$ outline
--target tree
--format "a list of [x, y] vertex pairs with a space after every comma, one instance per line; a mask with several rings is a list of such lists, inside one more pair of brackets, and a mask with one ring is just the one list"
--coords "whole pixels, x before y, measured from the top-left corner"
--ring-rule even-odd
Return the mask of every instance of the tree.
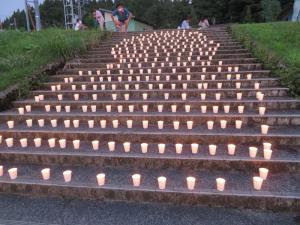
[[262, 7], [261, 15], [262, 19], [267, 22], [276, 21], [281, 11], [281, 6], [279, 1], [277, 0], [262, 0], [261, 3], [261, 9]]

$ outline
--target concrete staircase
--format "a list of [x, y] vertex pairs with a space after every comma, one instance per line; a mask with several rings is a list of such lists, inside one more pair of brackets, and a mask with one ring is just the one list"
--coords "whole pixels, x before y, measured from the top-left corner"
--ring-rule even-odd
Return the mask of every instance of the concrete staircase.
[[[294, 211], [300, 208], [300, 159], [299, 155], [300, 135], [300, 101], [288, 96], [288, 88], [280, 87], [278, 79], [271, 77], [270, 72], [239, 43], [232, 38], [224, 27], [202, 31], [190, 31], [168, 30], [152, 32], [121, 34], [113, 34], [112, 39], [104, 42], [81, 57], [70, 62], [67, 69], [52, 77], [50, 82], [42, 84], [43, 88], [32, 92], [29, 99], [14, 102], [14, 109], [1, 113], [0, 136], [1, 134], [0, 157], [3, 168], [3, 174], [0, 178], [0, 190], [3, 192], [96, 199], [167, 202], [179, 204], [202, 204], [206, 205]], [[269, 171], [267, 179], [263, 181], [261, 190], [255, 190], [253, 186], [253, 177], [259, 175], [259, 168], [267, 168]], [[188, 190], [186, 179], [189, 175], [196, 178], [196, 184], [193, 190]], [[132, 174], [141, 174], [141, 186], [132, 186]], [[159, 189], [157, 179], [160, 175], [167, 178], [166, 189]], [[226, 182], [224, 191], [217, 190], [216, 178], [224, 178]], [[41, 170], [45, 168], [51, 168], [50, 180], [42, 180]], [[65, 182], [63, 174], [66, 170], [72, 170], [72, 182]], [[17, 168], [18, 175], [17, 179], [11, 179], [7, 171], [12, 168]], [[105, 173], [105, 184], [99, 186], [96, 177], [100, 173]], [[260, 125], [269, 125], [268, 133], [262, 133]], [[213, 129], [208, 129], [208, 122], [214, 122]], [[7, 121], [13, 121], [13, 126], [8, 129]], [[227, 121], [226, 128], [221, 128], [221, 122]], [[163, 130], [157, 127], [163, 120]], [[49, 140], [55, 142], [55, 146], [50, 146]], [[13, 137], [13, 146], [8, 146]], [[249, 156], [250, 146], [253, 156]], [[79, 140], [81, 146], [75, 147]], [[268, 157], [271, 148], [272, 156]]]

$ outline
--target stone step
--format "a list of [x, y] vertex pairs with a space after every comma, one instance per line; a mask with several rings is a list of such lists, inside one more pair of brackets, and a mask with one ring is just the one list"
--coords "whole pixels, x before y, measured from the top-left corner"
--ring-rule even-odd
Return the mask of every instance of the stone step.
[[141, 143], [145, 141], [160, 143], [175, 142], [185, 144], [190, 144], [196, 142], [206, 144], [226, 144], [230, 143], [237, 144], [245, 144], [260, 143], [268, 141], [275, 145], [300, 145], [300, 133], [296, 126], [283, 127], [271, 126], [267, 135], [263, 134], [262, 135], [260, 126], [255, 127], [245, 126], [240, 129], [236, 129], [235, 127], [229, 127], [226, 129], [221, 129], [219, 125], [215, 125], [213, 130], [208, 130], [207, 125], [205, 124], [200, 124], [196, 126], [191, 130], [181, 126], [178, 130], [174, 130], [173, 124], [164, 124], [164, 129], [160, 130], [157, 126], [151, 125], [146, 129], [140, 126], [129, 129], [126, 124], [120, 124], [117, 128], [113, 128], [112, 124], [107, 124], [105, 128], [100, 128], [100, 124], [89, 130], [87, 124], [83, 124], [78, 128], [74, 128], [72, 123], [70, 128], [65, 128], [62, 124], [54, 128], [49, 124], [47, 124], [42, 128], [35, 126], [29, 129], [25, 124], [12, 129], [7, 129], [7, 125], [2, 125], [0, 131], [3, 140], [10, 137], [19, 138], [30, 138], [34, 137], [49, 138], [63, 138], [93, 141], [98, 139], [103, 140], [119, 140], [121, 143], [130, 141]]
[[243, 114], [238, 113], [238, 109], [231, 109], [231, 113], [224, 113], [223, 109], [221, 108], [218, 113], [214, 113], [212, 108], [207, 108], [207, 113], [203, 114], [199, 111], [192, 110], [192, 112], [188, 113], [182, 110], [172, 113], [170, 108], [164, 109], [164, 112], [160, 113], [156, 111], [150, 111], [149, 109], [147, 114], [140, 111], [131, 113], [126, 109], [121, 109], [125, 112], [118, 113], [118, 109], [112, 107], [112, 112], [110, 113], [102, 110], [98, 110], [92, 114], [91, 109], [86, 109], [90, 112], [84, 112], [81, 110], [74, 110], [70, 113], [62, 112], [56, 112], [54, 107], [51, 112], [49, 112], [38, 110], [34, 110], [30, 113], [26, 113], [25, 115], [20, 115], [15, 110], [0, 114], [0, 121], [5, 123], [9, 121], [13, 120], [15, 125], [20, 124], [26, 124], [26, 119], [31, 119], [37, 124], [38, 119], [45, 119], [46, 123], [54, 119], [59, 123], [63, 124], [64, 119], [73, 120], [79, 119], [84, 124], [88, 124], [88, 121], [93, 120], [96, 124], [101, 122], [99, 120], [106, 120], [109, 124], [113, 119], [118, 119], [121, 124], [126, 124], [128, 120], [133, 120], [135, 126], [142, 126], [142, 121], [146, 120], [153, 125], [157, 125], [157, 121], [163, 121], [167, 124], [171, 124], [175, 121], [179, 121], [182, 127], [187, 127], [187, 121], [193, 121], [194, 125], [200, 124], [204, 124], [208, 121], [214, 121], [218, 127], [221, 120], [227, 120], [227, 126], [235, 126], [235, 120], [242, 120], [244, 126], [253, 125], [258, 126], [262, 124], [267, 124], [271, 126], [295, 126], [300, 125], [300, 111], [272, 111], [267, 109], [266, 115], [259, 115], [258, 111], [249, 111], [253, 109], [246, 110]]
[[61, 105], [63, 107], [69, 105], [72, 110], [77, 109], [81, 109], [81, 105], [86, 105], [90, 107], [92, 105], [96, 105], [97, 109], [106, 109], [106, 105], [111, 105], [114, 109], [119, 105], [123, 105], [124, 110], [129, 108], [127, 107], [134, 104], [134, 110], [138, 110], [142, 111], [143, 105], [148, 105], [148, 109], [153, 111], [157, 111], [157, 105], [163, 105], [164, 108], [171, 108], [172, 105], [177, 105], [178, 110], [184, 110], [186, 104], [189, 104], [193, 110], [201, 111], [201, 105], [205, 105], [209, 108], [212, 108], [212, 106], [219, 106], [220, 110], [225, 105], [230, 105], [230, 107], [237, 109], [241, 104], [246, 108], [244, 109], [254, 108], [258, 109], [258, 107], [263, 106], [267, 108], [267, 110], [271, 110], [275, 109], [279, 110], [288, 109], [300, 109], [300, 101], [296, 99], [290, 98], [278, 98], [280, 97], [273, 98], [269, 97], [268, 99], [264, 99], [263, 101], [259, 101], [253, 98], [244, 98], [243, 100], [229, 99], [223, 99], [219, 101], [215, 100], [204, 100], [206, 101], [192, 100], [187, 101], [179, 100], [172, 100], [165, 101], [161, 99], [154, 100], [140, 101], [136, 101], [131, 100], [127, 101], [110, 101], [112, 100], [104, 101], [86, 101], [78, 100], [80, 101], [68, 100], [58, 101], [56, 100], [37, 102], [30, 100], [17, 101], [13, 103], [15, 107], [24, 107], [27, 105], [31, 105], [34, 110], [41, 107], [44, 109], [45, 104], [54, 107], [57, 105]]
[[259, 83], [260, 88], [269, 87], [276, 87], [280, 86], [280, 82], [278, 78], [260, 78], [248, 80], [247, 79], [233, 80], [222, 79], [210, 80], [206, 80], [204, 81], [200, 79], [186, 80], [176, 80], [168, 81], [162, 80], [158, 81], [154, 80], [150, 81], [141, 81], [141, 76], [139, 81], [135, 81], [131, 80], [130, 82], [125, 80], [123, 82], [123, 75], [121, 82], [117, 81], [94, 81], [95, 82], [87, 81], [74, 81], [71, 83], [64, 83], [65, 76], [57, 76], [54, 78], [62, 78], [62, 82], [49, 82], [40, 84], [41, 89], [51, 90], [51, 86], [61, 85], [61, 90], [71, 90], [73, 85], [80, 89], [84, 84], [87, 90], [93, 90], [95, 84], [100, 91], [101, 85], [105, 85], [105, 89], [111, 90], [113, 85], [115, 85], [116, 89], [126, 89], [126, 85], [129, 86], [129, 90], [134, 90], [136, 85], [138, 84], [141, 90], [145, 89], [149, 89], [149, 84], [151, 84], [154, 90], [159, 88], [161, 83], [165, 88], [172, 88], [172, 84], [176, 84], [176, 89], [183, 89], [186, 84], [188, 88], [198, 88], [198, 82], [201, 88], [201, 83], [203, 88], [203, 83], [207, 83], [209, 88], [218, 88], [218, 83], [222, 83], [222, 88], [235, 88], [237, 84], [235, 83], [241, 83], [241, 87], [248, 88], [255, 87], [255, 83]]
[[[10, 193], [43, 194], [68, 197], [90, 199], [108, 199], [115, 200], [148, 201], [171, 202], [179, 204], [208, 204], [212, 206], [241, 207], [247, 207], [264, 209], [296, 211], [300, 205], [299, 186], [300, 182], [298, 174], [292, 173], [282, 173], [270, 174], [268, 178], [263, 183], [261, 192], [253, 189], [252, 180], [252, 176], [257, 176], [258, 172], [217, 171], [199, 170], [201, 171], [185, 170], [162, 170], [114, 167], [95, 167], [91, 166], [87, 167], [17, 164], [4, 165], [4, 168], [18, 167], [18, 178], [14, 180], [10, 180], [7, 174], [0, 178], [0, 190]], [[196, 185], [194, 190], [187, 190], [186, 180], [187, 175], [196, 177]], [[40, 170], [48, 166], [51, 170], [51, 177], [49, 181], [42, 181]], [[216, 178], [223, 177], [226, 181], [225, 189], [222, 193], [216, 190]], [[132, 184], [131, 176], [136, 173], [140, 173], [142, 177], [140, 186], [135, 188]], [[157, 180], [158, 176], [164, 176], [167, 178], [166, 189], [158, 189]], [[68, 183], [64, 182], [62, 173], [66, 170], [72, 170], [72, 181]], [[105, 173], [105, 186], [100, 186], [97, 184], [96, 175], [100, 173]]]

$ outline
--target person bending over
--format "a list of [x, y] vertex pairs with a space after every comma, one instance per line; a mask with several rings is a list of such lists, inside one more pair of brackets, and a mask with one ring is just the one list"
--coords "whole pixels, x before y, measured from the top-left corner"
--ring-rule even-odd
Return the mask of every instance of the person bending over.
[[122, 3], [118, 3], [116, 6], [116, 8], [113, 12], [111, 16], [113, 22], [114, 22], [116, 29], [117, 32], [127, 32], [129, 23], [132, 17], [132, 15], [130, 11], [126, 8], [124, 6]]

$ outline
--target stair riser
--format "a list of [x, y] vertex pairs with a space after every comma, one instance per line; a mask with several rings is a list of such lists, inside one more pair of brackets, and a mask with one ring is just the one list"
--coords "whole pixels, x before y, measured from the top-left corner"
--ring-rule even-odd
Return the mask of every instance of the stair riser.
[[87, 188], [55, 186], [32, 184], [16, 184], [2, 183], [0, 186], [0, 191], [7, 193], [16, 193], [37, 195], [59, 197], [86, 199], [111, 200], [126, 201], [149, 202], [170, 203], [182, 205], [200, 205], [219, 206], [228, 207], [247, 208], [277, 211], [293, 211], [297, 212], [300, 206], [300, 201], [297, 199], [288, 199], [270, 196], [268, 197], [236, 196], [229, 196], [216, 193], [215, 195], [209, 195], [205, 194], [199, 195], [191, 193], [180, 193], [172, 192], [132, 190], [105, 189], [99, 188]]
[[[175, 157], [171, 158], [163, 158], [160, 156], [148, 156], [145, 154], [140, 153], [137, 161], [137, 157], [124, 157], [126, 156], [119, 157], [115, 154], [113, 157], [105, 156], [99, 156], [95, 155], [91, 156], [87, 156], [73, 155], [53, 154], [53, 150], [49, 150], [49, 154], [32, 152], [28, 153], [0, 153], [0, 162], [11, 163], [9, 164], [24, 163], [29, 163], [39, 165], [39, 164], [50, 165], [75, 166], [88, 166], [92, 165], [98, 167], [125, 167], [135, 170], [144, 169], [160, 169], [164, 170], [169, 168], [186, 170], [190, 170], [195, 172], [203, 169], [225, 171], [231, 171], [233, 167], [236, 170], [256, 173], [259, 168], [267, 168], [274, 173], [285, 171], [288, 172], [300, 172], [300, 166], [298, 162], [278, 162], [263, 160], [262, 157], [258, 160], [248, 161], [213, 160], [212, 156], [210, 160], [206, 159], [176, 159]], [[199, 154], [201, 155], [203, 151], [207, 152], [208, 150], [201, 149]], [[140, 148], [139, 148], [134, 152], [140, 152]]]
[[[62, 129], [55, 128], [58, 130], [50, 129], [44, 130], [40, 132], [31, 130], [15, 131], [5, 131], [1, 132], [3, 139], [13, 137], [17, 139], [26, 138], [31, 140], [37, 136], [46, 140], [50, 138], [73, 140], [90, 141], [96, 140], [117, 141], [118, 143], [131, 142], [142, 143], [146, 141], [153, 143], [178, 143], [185, 144], [198, 143], [210, 145], [211, 144], [246, 144], [250, 145], [254, 143], [262, 145], [263, 142], [269, 142], [273, 145], [300, 145], [300, 140], [298, 136], [267, 135], [261, 135], [259, 127], [255, 129], [256, 132], [251, 134], [247, 133], [238, 135], [236, 129], [231, 129], [222, 134], [214, 132], [208, 132], [204, 134], [199, 134], [193, 129], [193, 133], [189, 133], [187, 129], [176, 131], [170, 126], [162, 131], [155, 128], [145, 130], [141, 129], [133, 131], [127, 128], [121, 129], [113, 129], [111, 125], [106, 129], [93, 128], [88, 132], [86, 129], [85, 132], [79, 131], [76, 128]], [[207, 130], [204, 126], [203, 129]], [[128, 131], [125, 134], [124, 131]]]

